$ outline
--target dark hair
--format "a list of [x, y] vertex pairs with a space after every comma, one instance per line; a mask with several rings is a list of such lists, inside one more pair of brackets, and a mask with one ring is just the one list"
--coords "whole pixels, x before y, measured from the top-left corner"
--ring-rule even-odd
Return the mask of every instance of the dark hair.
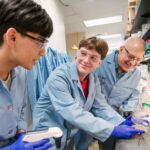
[[19, 32], [23, 34], [23, 33], [30, 32], [36, 33], [42, 36], [43, 37], [50, 37], [53, 31], [53, 24], [51, 19], [44, 9], [42, 9], [40, 5], [35, 2], [31, 0], [0, 0], [0, 44], [2, 44], [3, 40], [3, 36], [5, 32], [6, 32], [8, 28], [13, 27]]
[[106, 41], [102, 39], [95, 37], [91, 37], [87, 39], [85, 39], [80, 41], [79, 45], [79, 49], [82, 47], [86, 47], [88, 49], [94, 49], [100, 54], [102, 59], [104, 59], [108, 51], [108, 45]]

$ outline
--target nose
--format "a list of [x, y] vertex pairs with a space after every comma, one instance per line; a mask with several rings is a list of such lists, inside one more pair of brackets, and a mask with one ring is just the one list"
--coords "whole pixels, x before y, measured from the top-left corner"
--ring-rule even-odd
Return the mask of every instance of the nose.
[[85, 62], [90, 62], [91, 61], [90, 56], [86, 56], [84, 59]]
[[132, 59], [134, 60], [130, 60], [131, 65], [135, 66], [136, 64], [137, 66], [138, 62], [136, 59]]

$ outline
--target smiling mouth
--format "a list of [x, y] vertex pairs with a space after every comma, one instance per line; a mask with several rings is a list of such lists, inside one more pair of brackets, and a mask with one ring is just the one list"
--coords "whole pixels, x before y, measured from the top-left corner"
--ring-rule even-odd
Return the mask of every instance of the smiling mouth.
[[126, 64], [127, 69], [128, 68], [131, 68], [131, 65]]
[[127, 69], [133, 69], [134, 66], [126, 64]]
[[86, 68], [90, 68], [90, 66], [84, 64], [80, 64], [81, 66]]

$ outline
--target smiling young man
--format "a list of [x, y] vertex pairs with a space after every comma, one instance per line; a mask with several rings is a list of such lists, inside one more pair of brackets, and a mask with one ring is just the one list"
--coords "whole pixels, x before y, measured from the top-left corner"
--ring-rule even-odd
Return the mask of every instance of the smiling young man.
[[62, 65], [54, 70], [49, 77], [42, 93], [34, 109], [33, 118], [33, 125], [35, 129], [41, 129], [58, 126], [63, 132], [63, 136], [61, 142], [61, 149], [69, 150], [73, 150], [73, 145], [76, 145], [76, 150], [86, 150], [88, 146], [90, 140], [91, 142], [91, 137], [94, 137], [100, 140], [104, 141], [111, 135], [116, 138], [128, 138], [132, 137], [138, 133], [143, 133], [143, 131], [134, 129], [134, 128], [127, 126], [126, 121], [120, 125], [119, 124], [125, 120], [109, 106], [105, 100], [104, 96], [100, 93], [101, 89], [98, 77], [92, 72], [101, 64], [108, 50], [108, 44], [103, 40], [92, 37], [87, 39], [83, 40], [79, 43], [79, 49], [77, 53], [75, 62]]
[[[102, 93], [104, 94], [107, 101], [110, 106], [119, 113], [125, 116], [132, 112], [138, 104], [139, 100], [140, 93], [138, 89], [138, 84], [140, 80], [141, 74], [141, 73], [137, 67], [143, 59], [145, 51], [145, 44], [144, 40], [138, 37], [130, 37], [130, 38], [126, 40], [123, 46], [121, 46], [119, 50], [117, 50], [106, 57], [101, 66], [96, 71], [99, 77], [101, 84], [102, 89]], [[105, 150], [109, 150], [114, 149], [114, 143], [113, 141], [112, 143], [110, 138], [110, 142], [103, 143], [103, 149]]]
[[50, 147], [50, 144], [48, 144], [48, 140], [42, 140], [34, 143], [28, 143], [22, 141], [26, 128], [25, 111], [24, 111], [26, 103], [27, 96], [26, 81], [26, 73], [25, 69], [31, 69], [38, 59], [45, 54], [44, 46], [47, 41], [47, 38], [52, 34], [53, 28], [52, 20], [48, 15], [44, 9], [42, 9], [40, 5], [31, 0], [0, 0], [0, 121], [1, 119], [0, 128], [0, 149], [7, 150], [46, 149]]

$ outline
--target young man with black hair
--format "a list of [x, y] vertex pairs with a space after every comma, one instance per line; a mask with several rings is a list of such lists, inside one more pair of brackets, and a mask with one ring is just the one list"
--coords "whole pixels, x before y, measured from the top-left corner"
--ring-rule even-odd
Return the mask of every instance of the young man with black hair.
[[25, 133], [26, 128], [25, 126], [26, 122], [24, 117], [25, 113], [24, 110], [26, 102], [26, 90], [26, 75], [25, 69], [32, 69], [33, 66], [40, 57], [44, 55], [45, 51], [44, 49], [45, 45], [48, 41], [47, 38], [52, 34], [53, 30], [53, 25], [51, 19], [44, 9], [42, 9], [40, 5], [31, 0], [0, 0], [0, 121], [1, 119], [0, 128], [0, 149], [7, 150], [23, 150], [30, 149], [28, 150], [39, 149], [47, 149], [52, 145], [47, 142], [50, 140], [43, 140], [31, 143], [23, 142], [22, 139]]

